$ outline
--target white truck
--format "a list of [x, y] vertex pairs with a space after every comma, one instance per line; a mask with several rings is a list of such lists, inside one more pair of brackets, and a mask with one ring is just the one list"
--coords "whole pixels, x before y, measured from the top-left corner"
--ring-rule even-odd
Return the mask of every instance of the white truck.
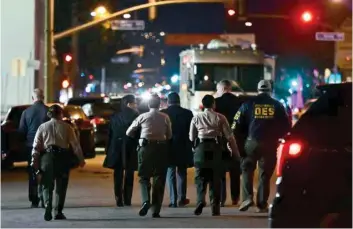
[[188, 49], [180, 53], [180, 97], [182, 106], [191, 110], [195, 113], [201, 111], [201, 101], [204, 95], [209, 94], [214, 95], [216, 90], [216, 86], [218, 82], [224, 79], [230, 80], [233, 85], [233, 93], [236, 95], [256, 95], [257, 91], [257, 84], [261, 79], [274, 80], [275, 58], [265, 55], [265, 53], [256, 49], [254, 45], [249, 48], [235, 47], [237, 46], [229, 47], [223, 44], [223, 47], [209, 47], [204, 49], [203, 47]]

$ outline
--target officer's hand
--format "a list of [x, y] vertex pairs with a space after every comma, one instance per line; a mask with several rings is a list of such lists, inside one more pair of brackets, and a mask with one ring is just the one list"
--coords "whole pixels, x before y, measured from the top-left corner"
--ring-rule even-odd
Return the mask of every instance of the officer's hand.
[[80, 162], [79, 167], [82, 168], [84, 167], [86, 163], [84, 159], [83, 161]]
[[35, 171], [39, 169], [39, 164], [35, 162], [33, 162], [32, 161], [31, 166]]

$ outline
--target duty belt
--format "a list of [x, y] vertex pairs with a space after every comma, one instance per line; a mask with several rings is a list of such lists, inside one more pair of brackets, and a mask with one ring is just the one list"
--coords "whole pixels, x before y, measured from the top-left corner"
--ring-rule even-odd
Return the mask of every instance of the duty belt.
[[140, 141], [139, 141], [141, 146], [144, 146], [148, 144], [165, 144], [168, 142], [165, 140], [152, 140], [144, 139], [140, 139]]
[[62, 148], [58, 146], [54, 145], [51, 145], [47, 147], [44, 152], [47, 153], [47, 152], [58, 153], [64, 153], [68, 152], [68, 149]]
[[207, 142], [214, 142], [218, 144], [219, 142], [220, 144], [220, 139], [219, 138], [221, 137], [216, 137], [214, 138], [200, 138], [200, 143]]

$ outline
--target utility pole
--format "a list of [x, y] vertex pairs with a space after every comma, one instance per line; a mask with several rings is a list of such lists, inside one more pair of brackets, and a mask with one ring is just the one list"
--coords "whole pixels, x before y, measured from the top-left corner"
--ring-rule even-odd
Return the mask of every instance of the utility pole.
[[45, 52], [44, 59], [44, 65], [43, 63], [44, 71], [44, 80], [45, 90], [44, 88], [45, 100], [47, 102], [53, 102], [54, 98], [53, 89], [53, 74], [54, 72], [52, 60], [52, 55], [54, 44], [53, 34], [54, 22], [54, 0], [46, 0], [45, 3], [45, 23], [44, 27], [45, 31], [44, 38], [45, 45], [44, 54]]
[[[77, 33], [73, 33], [72, 36], [72, 42], [71, 44], [73, 60], [72, 66], [73, 68], [72, 70], [69, 74], [70, 82], [72, 82], [73, 88], [72, 87], [74, 96], [75, 94], [75, 86], [77, 89], [77, 85], [78, 81], [76, 78], [77, 75], [79, 70], [79, 34]], [[72, 16], [72, 26], [77, 26], [79, 22], [78, 17], [78, 2], [77, 0], [73, 0], [72, 3], [72, 12], [71, 10]]]

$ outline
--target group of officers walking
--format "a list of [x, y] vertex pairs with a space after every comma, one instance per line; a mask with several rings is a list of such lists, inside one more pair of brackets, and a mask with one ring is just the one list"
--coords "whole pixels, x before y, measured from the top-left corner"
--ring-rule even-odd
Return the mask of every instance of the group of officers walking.
[[[235, 95], [231, 93], [232, 85], [230, 81], [224, 80], [217, 84], [217, 92], [220, 97], [216, 99], [208, 94], [202, 100], [204, 111], [194, 116], [192, 112], [181, 107], [179, 95], [173, 92], [168, 95], [168, 108], [160, 111], [160, 98], [153, 94], [149, 101], [149, 112], [138, 115], [136, 99], [132, 94], [122, 98], [122, 110], [111, 117], [108, 141], [106, 148], [106, 156], [103, 166], [114, 170], [114, 190], [117, 207], [131, 206], [134, 176], [136, 169], [139, 177], [142, 205], [138, 215], [145, 216], [152, 207], [152, 217], [159, 218], [164, 195], [165, 183], [168, 182], [170, 198], [169, 207], [185, 206], [191, 201], [186, 197], [187, 187], [187, 169], [195, 166], [195, 181], [197, 193], [197, 204], [193, 214], [200, 215], [206, 205], [207, 184], [209, 187], [209, 198], [213, 216], [220, 216], [220, 209], [226, 202], [226, 172], [230, 173], [232, 205], [237, 205], [240, 195], [240, 176], [242, 176], [242, 194], [243, 200], [238, 209], [242, 212], [254, 205], [253, 188], [253, 175], [258, 161], [259, 177], [259, 184], [256, 200], [257, 212], [266, 212], [270, 186], [269, 182], [275, 168], [277, 141], [289, 130], [291, 125], [284, 108], [281, 103], [271, 97], [272, 87], [270, 81], [262, 80], [258, 85], [259, 95], [240, 105]], [[60, 106], [49, 108], [50, 121], [40, 125], [35, 135], [32, 152], [32, 164], [37, 174], [42, 174], [41, 182], [44, 192], [45, 220], [51, 220], [53, 181], [56, 180], [56, 186], [55, 219], [66, 219], [62, 212], [64, 204], [70, 166], [64, 163], [70, 144], [82, 168], [85, 164], [80, 147], [71, 127], [60, 119]]]

